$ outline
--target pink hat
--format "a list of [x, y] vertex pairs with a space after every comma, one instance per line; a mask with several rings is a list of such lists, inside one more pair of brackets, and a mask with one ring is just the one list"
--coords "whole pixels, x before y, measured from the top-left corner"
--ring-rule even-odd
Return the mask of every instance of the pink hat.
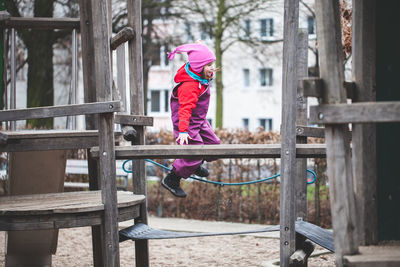
[[175, 53], [179, 53], [186, 52], [188, 55], [189, 63], [194, 72], [200, 73], [203, 69], [204, 66], [211, 62], [215, 61], [216, 59], [215, 55], [207, 46], [200, 43], [193, 43], [191, 44], [185, 44], [178, 47], [172, 52], [168, 54], [169, 59], [172, 60], [174, 59]]

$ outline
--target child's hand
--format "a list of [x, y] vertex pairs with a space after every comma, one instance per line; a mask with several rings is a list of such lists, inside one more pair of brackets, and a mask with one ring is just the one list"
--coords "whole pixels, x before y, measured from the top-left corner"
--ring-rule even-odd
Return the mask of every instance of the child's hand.
[[176, 138], [176, 142], [180, 145], [184, 145], [185, 143], [188, 144], [189, 140], [189, 139], [193, 139], [189, 136], [189, 134], [185, 132], [181, 132], [183, 133], [179, 133], [179, 135], [177, 139]]

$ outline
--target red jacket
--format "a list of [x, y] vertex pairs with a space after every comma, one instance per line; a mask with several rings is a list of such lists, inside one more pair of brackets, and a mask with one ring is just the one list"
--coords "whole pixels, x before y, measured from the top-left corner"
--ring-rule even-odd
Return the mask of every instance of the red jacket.
[[[178, 87], [177, 94], [179, 105], [179, 132], [187, 132], [188, 130], [189, 122], [192, 114], [192, 110], [196, 107], [198, 101], [199, 95], [203, 93], [206, 89], [206, 86], [195, 80], [186, 73], [185, 68], [185, 63], [177, 72], [174, 79], [175, 83], [183, 83]], [[195, 72], [190, 68], [190, 71], [200, 76], [199, 74]]]

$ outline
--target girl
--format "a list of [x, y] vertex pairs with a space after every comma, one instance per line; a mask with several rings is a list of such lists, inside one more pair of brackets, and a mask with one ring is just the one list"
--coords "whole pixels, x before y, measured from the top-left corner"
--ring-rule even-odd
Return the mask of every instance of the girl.
[[[183, 145], [187, 144], [194, 145], [220, 144], [220, 140], [214, 133], [207, 119], [206, 119], [210, 98], [210, 82], [216, 69], [212, 66], [216, 59], [213, 52], [206, 46], [200, 43], [185, 44], [176, 48], [174, 51], [168, 54], [169, 59], [173, 60], [176, 53], [186, 52], [188, 56], [188, 62], [183, 65], [177, 72], [174, 79], [177, 84], [174, 88], [170, 98], [171, 114], [175, 138], [178, 144]], [[186, 197], [186, 194], [180, 186], [180, 178], [187, 178], [193, 174], [203, 177], [209, 176], [209, 172], [205, 168], [201, 167], [203, 160], [176, 159], [173, 164], [173, 169], [161, 182], [162, 186], [178, 197]], [[211, 162], [211, 159], [206, 160]]]

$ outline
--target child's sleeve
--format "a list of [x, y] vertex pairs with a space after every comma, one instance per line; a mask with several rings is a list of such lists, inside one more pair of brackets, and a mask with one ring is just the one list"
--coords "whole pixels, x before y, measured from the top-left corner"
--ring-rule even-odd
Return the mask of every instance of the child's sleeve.
[[179, 132], [187, 132], [189, 127], [189, 123], [192, 113], [193, 109], [196, 107], [200, 93], [200, 89], [197, 82], [186, 82], [181, 85], [178, 89], [178, 99], [180, 107], [179, 108]]

